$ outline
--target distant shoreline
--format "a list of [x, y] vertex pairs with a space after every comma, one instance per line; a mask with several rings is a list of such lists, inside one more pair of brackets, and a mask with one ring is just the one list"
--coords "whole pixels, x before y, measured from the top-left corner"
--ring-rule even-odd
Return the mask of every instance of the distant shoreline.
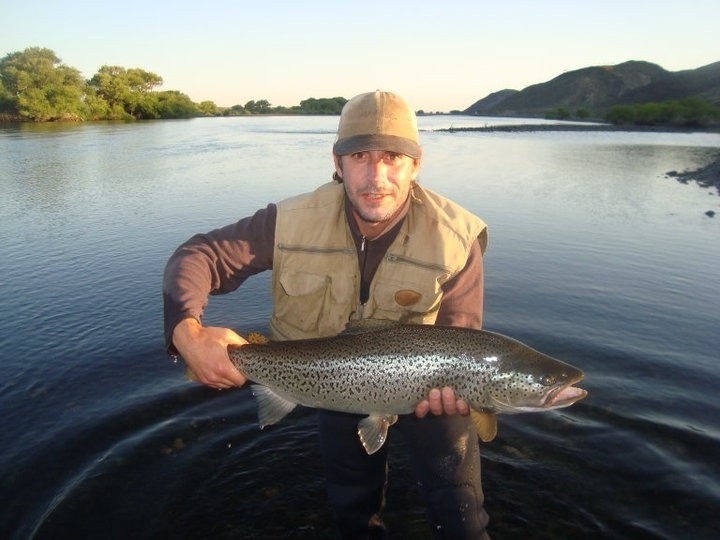
[[[433, 130], [443, 132], [550, 132], [554, 131], [561, 132], [586, 132], [590, 131], [605, 132], [647, 132], [670, 133], [720, 133], [720, 126], [714, 126], [707, 128], [698, 128], [667, 126], [624, 126], [605, 124], [521, 124], [517, 125], [502, 125], [475, 127], [452, 127]], [[720, 196], [720, 152], [717, 152], [705, 166], [693, 170], [677, 171], [669, 171], [664, 175], [669, 178], [673, 178], [679, 182], [685, 184], [693, 182], [704, 188], [714, 188]], [[710, 217], [714, 217], [716, 212], [711, 210], [705, 213]]]
[[577, 132], [588, 131], [619, 132], [657, 132], [680, 133], [720, 133], [720, 126], [715, 126], [704, 128], [680, 126], [647, 126], [600, 124], [520, 124], [516, 125], [498, 125], [440, 128], [432, 131], [449, 132], [523, 132], [546, 131], [573, 131]]

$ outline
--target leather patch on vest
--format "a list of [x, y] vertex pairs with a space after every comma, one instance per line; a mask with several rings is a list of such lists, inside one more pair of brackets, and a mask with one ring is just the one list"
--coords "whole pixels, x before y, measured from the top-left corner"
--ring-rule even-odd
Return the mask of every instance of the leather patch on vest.
[[414, 305], [418, 303], [422, 297], [421, 293], [411, 290], [403, 289], [405, 290], [400, 290], [395, 293], [394, 298], [395, 302], [400, 305], [404, 307], [408, 307]]

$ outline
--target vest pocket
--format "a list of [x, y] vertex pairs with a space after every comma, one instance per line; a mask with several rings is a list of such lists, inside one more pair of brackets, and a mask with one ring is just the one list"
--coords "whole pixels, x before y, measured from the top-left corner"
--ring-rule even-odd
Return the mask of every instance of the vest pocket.
[[276, 317], [292, 325], [305, 332], [317, 330], [318, 321], [327, 297], [330, 281], [328, 276], [299, 271], [290, 271], [282, 273], [279, 280], [284, 298], [283, 302], [276, 302]]
[[374, 290], [374, 299], [377, 306], [378, 315], [386, 316], [390, 313], [406, 313], [400, 317], [401, 321], [411, 323], [424, 322], [427, 316], [435, 314], [439, 308], [442, 292], [439, 287], [432, 287], [437, 282], [431, 278], [430, 284], [410, 283], [376, 283]]
[[290, 325], [302, 332], [303, 338], [337, 334], [343, 328], [355, 303], [352, 277], [339, 274], [328, 275], [302, 271], [284, 271], [279, 278], [281, 298], [276, 298], [275, 307], [275, 317], [284, 324]]

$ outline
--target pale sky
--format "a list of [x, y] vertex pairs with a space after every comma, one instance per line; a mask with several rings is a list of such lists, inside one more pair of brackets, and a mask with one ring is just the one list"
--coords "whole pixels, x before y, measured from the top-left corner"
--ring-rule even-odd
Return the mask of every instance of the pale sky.
[[596, 65], [611, 65], [634, 59], [653, 62], [670, 71], [694, 69], [720, 60], [720, 0], [665, 0], [494, 0], [396, 0], [351, 2], [319, 0], [111, 0], [0, 0], [0, 57], [33, 46], [49, 48], [67, 65], [78, 69], [88, 79], [104, 64], [143, 69], [163, 77], [162, 90], [179, 90], [196, 102], [210, 100], [223, 107], [266, 98], [273, 106], [294, 106], [304, 99], [354, 95], [376, 89], [391, 90], [404, 96], [415, 109], [446, 112], [466, 108], [490, 93], [507, 88], [521, 89], [553, 78], [563, 72]]

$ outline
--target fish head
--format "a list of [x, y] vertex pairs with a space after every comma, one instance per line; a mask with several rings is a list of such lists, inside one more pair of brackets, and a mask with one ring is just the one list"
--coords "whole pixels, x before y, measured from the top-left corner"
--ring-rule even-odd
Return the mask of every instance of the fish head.
[[487, 388], [487, 396], [495, 411], [505, 413], [543, 411], [566, 407], [587, 396], [586, 390], [572, 386], [584, 378], [584, 374], [580, 369], [539, 352], [519, 342], [515, 342], [502, 356], [499, 362], [498, 369]]

